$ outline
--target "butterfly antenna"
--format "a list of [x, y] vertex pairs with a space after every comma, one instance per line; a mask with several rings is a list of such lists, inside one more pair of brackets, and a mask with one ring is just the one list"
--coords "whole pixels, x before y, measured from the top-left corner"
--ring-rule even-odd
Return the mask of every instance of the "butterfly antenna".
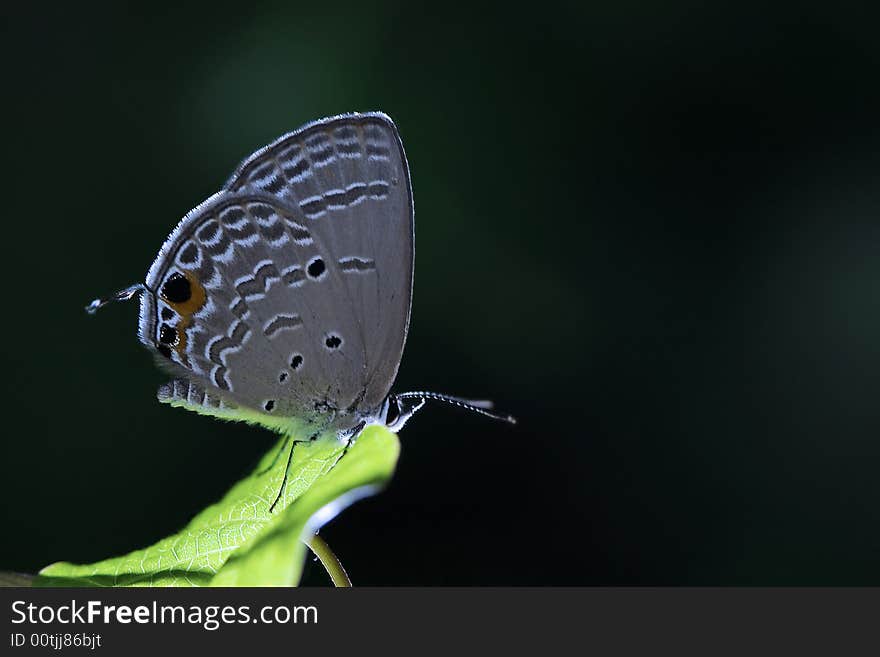
[[507, 414], [499, 413], [493, 411], [494, 403], [487, 400], [474, 400], [461, 398], [445, 394], [425, 391], [414, 391], [396, 394], [395, 397], [399, 399], [412, 399], [431, 400], [444, 402], [496, 420], [507, 422], [511, 424], [516, 424], [516, 419], [512, 416]]
[[130, 300], [136, 294], [146, 289], [143, 284], [136, 284], [117, 292], [111, 296], [103, 298], [97, 298], [85, 307], [87, 314], [93, 314], [99, 309], [109, 303], [113, 302]]

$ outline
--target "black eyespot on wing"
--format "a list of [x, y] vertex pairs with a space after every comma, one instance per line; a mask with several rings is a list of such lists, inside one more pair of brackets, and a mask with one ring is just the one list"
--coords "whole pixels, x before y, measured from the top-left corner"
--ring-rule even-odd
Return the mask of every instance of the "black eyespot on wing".
[[289, 375], [288, 376], [288, 372], [284, 371], [282, 371], [279, 375], [279, 381], [280, 383], [284, 383], [287, 379]]
[[342, 339], [338, 335], [332, 334], [325, 339], [325, 344], [328, 349], [337, 349], [342, 343]]
[[159, 338], [161, 343], [168, 345], [173, 345], [177, 343], [178, 339], [178, 334], [176, 328], [164, 323], [160, 327]]
[[172, 303], [183, 303], [189, 300], [192, 294], [189, 280], [183, 275], [178, 272], [174, 272], [166, 281], [161, 289], [161, 295], [167, 300]]
[[303, 356], [299, 354], [294, 354], [291, 359], [290, 363], [291, 367], [295, 370], [302, 366], [303, 360]]
[[275, 405], [275, 401], [273, 400], [269, 400], [265, 402], [264, 407], [267, 412], [271, 412], [274, 409]]
[[318, 279], [325, 272], [326, 268], [324, 261], [320, 257], [316, 257], [308, 264], [307, 271], [309, 276], [313, 279]]
[[161, 312], [161, 318], [166, 321], [170, 321], [175, 317], [175, 313], [170, 308], [164, 307]]

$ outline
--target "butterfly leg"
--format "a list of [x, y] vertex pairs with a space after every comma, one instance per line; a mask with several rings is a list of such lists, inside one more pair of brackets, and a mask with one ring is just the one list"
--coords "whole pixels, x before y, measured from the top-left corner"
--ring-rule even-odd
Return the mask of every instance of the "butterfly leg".
[[289, 442], [291, 437], [289, 435], [285, 435], [284, 439], [280, 448], [277, 452], [270, 465], [255, 474], [258, 476], [261, 476], [272, 470], [276, 465], [281, 456], [284, 452]]
[[287, 441], [284, 442], [285, 447], [289, 441], [290, 445], [290, 449], [288, 455], [287, 463], [285, 467], [283, 479], [276, 496], [269, 508], [270, 513], [273, 512], [275, 507], [279, 501], [287, 485], [289, 471], [292, 461], [295, 445], [301, 443], [307, 443], [316, 440], [320, 433], [321, 432], [316, 432], [306, 440], [292, 440], [291, 442], [289, 435]]

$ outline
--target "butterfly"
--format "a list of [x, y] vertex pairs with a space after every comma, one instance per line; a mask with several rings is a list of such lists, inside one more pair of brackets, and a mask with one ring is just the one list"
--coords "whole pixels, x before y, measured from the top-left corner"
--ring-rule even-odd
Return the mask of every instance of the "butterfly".
[[109, 302], [140, 296], [138, 337], [173, 379], [158, 389], [159, 401], [207, 415], [258, 424], [285, 435], [316, 437], [328, 432], [349, 443], [368, 425], [380, 424], [396, 432], [430, 399], [446, 402], [495, 419], [514, 422], [513, 417], [492, 411], [493, 403], [424, 391], [391, 393], [403, 353], [410, 320], [414, 266], [414, 209], [409, 167], [397, 127], [386, 114], [369, 111], [319, 119], [281, 137], [244, 159], [219, 191], [185, 215], [163, 244], [144, 281], [108, 297], [96, 299], [85, 308], [91, 314]]

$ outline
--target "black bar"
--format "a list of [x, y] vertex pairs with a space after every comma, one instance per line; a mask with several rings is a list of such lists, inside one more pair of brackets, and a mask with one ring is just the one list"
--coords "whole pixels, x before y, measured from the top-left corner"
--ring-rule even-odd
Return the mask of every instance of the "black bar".
[[[390, 654], [415, 655], [441, 652], [455, 656], [464, 653], [555, 655], [560, 654], [683, 654], [791, 654], [801, 652], [849, 655], [875, 653], [880, 589], [792, 589], [504, 588], [204, 589], [0, 589], [4, 629], [0, 653], [13, 655], [28, 652], [55, 652], [52, 636], [64, 635], [100, 637], [100, 648], [68, 647], [61, 652], [112, 654], [150, 654], [207, 649], [213, 654], [249, 653], [295, 655], [314, 649], [320, 655]], [[142, 621], [161, 606], [182, 606], [190, 614], [188, 623], [120, 623], [117, 610], [104, 611], [110, 606], [143, 607]], [[79, 608], [84, 621], [89, 601], [100, 601], [96, 623], [12, 623], [28, 615], [27, 604], [52, 608], [41, 613], [46, 621], [62, 608]], [[237, 610], [227, 615], [236, 621], [213, 628], [207, 620], [214, 607], [239, 608], [248, 605], [248, 617], [264, 614], [263, 620], [242, 622]], [[299, 621], [280, 623], [290, 611]]]

